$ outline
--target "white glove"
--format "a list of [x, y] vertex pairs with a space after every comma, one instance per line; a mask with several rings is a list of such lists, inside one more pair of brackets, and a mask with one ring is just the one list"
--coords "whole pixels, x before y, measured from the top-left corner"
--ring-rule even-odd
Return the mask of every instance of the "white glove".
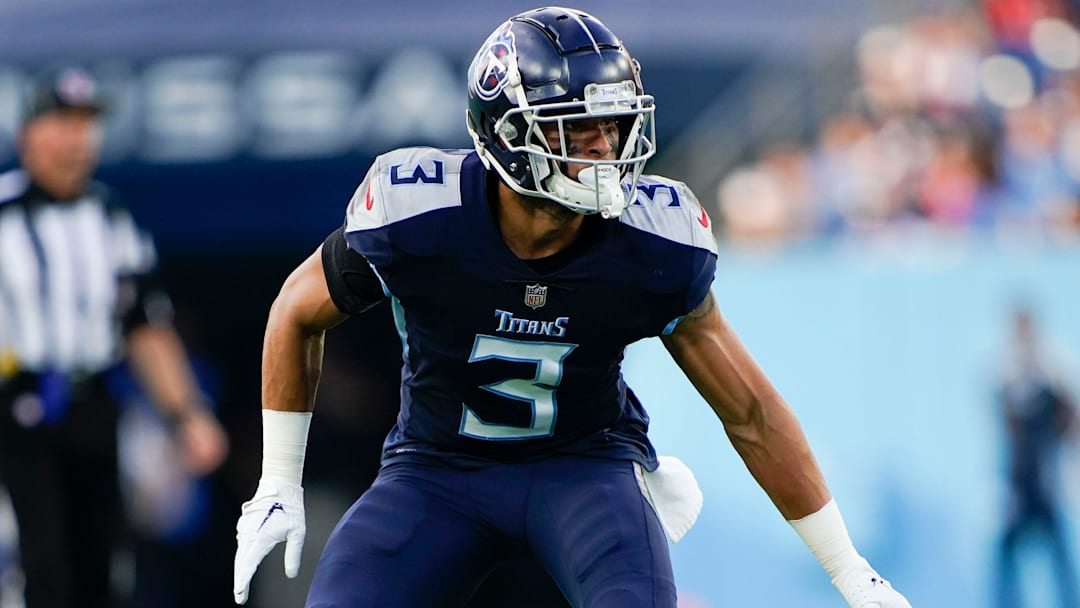
[[242, 512], [237, 524], [237, 548], [234, 564], [234, 597], [237, 604], [243, 604], [247, 601], [251, 579], [259, 564], [278, 543], [285, 542], [284, 565], [285, 575], [292, 579], [298, 575], [306, 529], [303, 499], [303, 488], [299, 485], [282, 480], [265, 478], [260, 481], [253, 498], [242, 505]]
[[859, 563], [832, 579], [833, 585], [838, 589], [850, 608], [911, 608], [911, 604], [871, 567], [865, 559], [859, 558]]

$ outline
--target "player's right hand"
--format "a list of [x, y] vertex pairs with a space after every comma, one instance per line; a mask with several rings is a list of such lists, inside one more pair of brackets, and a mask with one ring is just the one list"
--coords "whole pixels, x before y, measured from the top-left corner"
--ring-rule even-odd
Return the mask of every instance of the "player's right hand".
[[237, 604], [243, 604], [247, 601], [251, 579], [259, 564], [277, 543], [285, 542], [284, 565], [286, 577], [293, 578], [298, 575], [306, 529], [303, 499], [303, 488], [299, 485], [276, 479], [261, 479], [252, 499], [243, 504], [242, 512], [237, 524], [237, 549], [234, 564], [234, 597]]
[[850, 569], [834, 578], [832, 582], [847, 602], [850, 608], [911, 608], [911, 605], [905, 597], [894, 589], [889, 582], [881, 577], [864, 559], [860, 558], [856, 567]]

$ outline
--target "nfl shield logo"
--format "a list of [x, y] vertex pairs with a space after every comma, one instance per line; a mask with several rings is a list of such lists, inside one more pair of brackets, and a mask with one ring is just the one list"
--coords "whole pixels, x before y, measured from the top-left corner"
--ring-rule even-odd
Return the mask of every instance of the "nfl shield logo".
[[539, 308], [545, 305], [548, 287], [537, 284], [526, 286], [525, 297], [524, 301], [526, 305], [533, 309]]

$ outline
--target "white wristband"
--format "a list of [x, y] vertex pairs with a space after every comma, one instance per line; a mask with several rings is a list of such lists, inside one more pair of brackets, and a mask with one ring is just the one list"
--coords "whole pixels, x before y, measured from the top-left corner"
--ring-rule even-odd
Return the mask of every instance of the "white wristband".
[[853, 545], [839, 510], [834, 499], [830, 499], [821, 509], [800, 519], [789, 522], [809, 548], [831, 578], [835, 577], [860, 563], [861, 558]]
[[308, 432], [312, 416], [312, 412], [294, 412], [262, 409], [263, 429], [263, 445], [262, 478], [270, 478], [282, 480], [297, 485], [301, 484]]

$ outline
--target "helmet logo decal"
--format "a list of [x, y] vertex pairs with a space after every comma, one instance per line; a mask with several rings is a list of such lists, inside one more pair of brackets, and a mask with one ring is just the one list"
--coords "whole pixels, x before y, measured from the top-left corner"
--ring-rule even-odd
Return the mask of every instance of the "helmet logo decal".
[[514, 35], [511, 30], [512, 24], [508, 22], [491, 35], [474, 58], [471, 73], [472, 82], [478, 96], [482, 99], [489, 101], [495, 99], [506, 86], [511, 55], [516, 55]]

